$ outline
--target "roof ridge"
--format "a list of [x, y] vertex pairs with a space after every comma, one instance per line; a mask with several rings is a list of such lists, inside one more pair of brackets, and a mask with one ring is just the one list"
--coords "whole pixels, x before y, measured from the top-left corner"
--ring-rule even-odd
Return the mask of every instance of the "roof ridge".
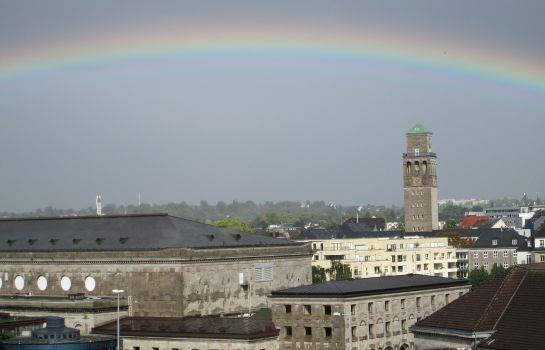
[[[506, 271], [505, 276], [504, 276], [500, 285], [494, 294], [494, 295], [490, 300], [487, 306], [484, 311], [481, 315], [478, 320], [475, 324], [475, 330], [478, 330], [480, 326], [485, 320], [488, 317], [493, 305], [503, 290], [508, 279], [512, 277], [514, 278], [515, 271], [516, 272], [520, 270], [518, 269], [513, 269], [507, 272]], [[504, 309], [505, 311], [505, 306]]]
[[525, 270], [524, 273], [523, 278], [520, 280], [518, 285], [514, 292], [512, 294], [507, 304], [504, 309], [503, 309], [501, 314], [498, 318], [494, 324], [493, 329], [496, 329], [497, 326], [503, 316], [509, 307], [513, 299], [516, 295], [522, 284], [525, 280], [528, 274], [528, 270]]

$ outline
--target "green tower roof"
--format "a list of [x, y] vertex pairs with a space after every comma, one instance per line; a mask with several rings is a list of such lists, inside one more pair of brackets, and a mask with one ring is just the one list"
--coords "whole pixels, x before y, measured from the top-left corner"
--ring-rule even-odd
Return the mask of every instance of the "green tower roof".
[[419, 134], [426, 133], [430, 133], [422, 124], [418, 123], [417, 122], [408, 132], [408, 133], [413, 134]]

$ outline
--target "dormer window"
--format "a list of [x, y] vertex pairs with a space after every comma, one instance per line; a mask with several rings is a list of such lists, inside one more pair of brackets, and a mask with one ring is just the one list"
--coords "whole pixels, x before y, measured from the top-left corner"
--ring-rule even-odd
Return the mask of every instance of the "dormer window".
[[513, 239], [512, 241], [512, 245], [516, 246], [517, 244], [517, 239]]
[[29, 239], [28, 242], [29, 245], [33, 245], [37, 240], [38, 239]]
[[10, 246], [11, 246], [17, 241], [15, 240], [7, 240], [7, 244]]
[[56, 239], [52, 238], [51, 240], [50, 238], [50, 244], [54, 245], [58, 243], [57, 242], [60, 240], [58, 239]]
[[81, 239], [76, 238], [75, 237], [72, 241], [74, 245], [76, 245], [80, 243]]
[[120, 236], [119, 241], [121, 244], [125, 244], [128, 240], [130, 238], [126, 237], [121, 237]]
[[493, 241], [492, 239], [492, 244], [493, 246], [497, 246], [498, 244], [498, 242], [495, 238]]
[[97, 244], [100, 245], [102, 244], [105, 239], [106, 238], [97, 238], [96, 241]]

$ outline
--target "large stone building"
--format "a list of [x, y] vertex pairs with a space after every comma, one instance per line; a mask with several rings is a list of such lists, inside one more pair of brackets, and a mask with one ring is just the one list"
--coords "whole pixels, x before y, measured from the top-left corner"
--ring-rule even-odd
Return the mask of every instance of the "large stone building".
[[512, 267], [504, 273], [489, 279], [481, 286], [475, 289], [424, 319], [416, 323], [410, 330], [414, 333], [416, 350], [457, 349], [535, 350], [541, 350], [545, 348], [545, 304], [543, 300], [545, 285], [545, 264], [529, 264]]
[[[237, 232], [163, 214], [147, 215], [103, 216], [21, 219], [0, 219], [0, 310], [19, 315], [55, 311], [55, 305], [67, 309], [79, 302], [97, 310], [103, 308], [109, 319], [113, 318], [115, 301], [104, 297], [111, 296], [113, 289], [124, 289], [123, 302], [128, 316], [180, 316], [246, 312], [251, 308], [267, 307], [267, 297], [271, 291], [304, 285], [311, 283], [311, 252], [308, 244]], [[96, 324], [83, 316], [87, 309], [73, 308], [80, 311], [81, 322], [87, 322], [82, 331], [89, 331]], [[72, 327], [76, 326], [76, 317], [67, 318], [67, 324]], [[17, 297], [24, 297], [25, 302], [16, 305]]]
[[406, 232], [430, 231], [439, 229], [438, 215], [437, 172], [437, 159], [436, 154], [432, 152], [432, 133], [426, 130], [426, 128], [420, 124], [416, 124], [406, 135], [406, 151], [403, 155], [404, 206], [405, 228]]
[[413, 349], [413, 336], [409, 331], [409, 327], [469, 291], [470, 287], [467, 281], [433, 276], [410, 274], [411, 275], [382, 277], [328, 282], [273, 292], [271, 298], [273, 322], [280, 331], [277, 349], [347, 349], [406, 350]]
[[314, 253], [312, 261], [313, 266], [328, 269], [334, 259], [350, 266], [354, 278], [365, 278], [382, 276], [403, 275], [413, 273], [436, 276], [456, 278], [458, 271], [456, 249], [448, 245], [448, 237], [424, 236], [414, 233], [409, 233], [385, 231], [356, 232], [346, 229], [345, 225], [339, 230], [312, 229], [302, 233], [296, 240], [311, 243]]

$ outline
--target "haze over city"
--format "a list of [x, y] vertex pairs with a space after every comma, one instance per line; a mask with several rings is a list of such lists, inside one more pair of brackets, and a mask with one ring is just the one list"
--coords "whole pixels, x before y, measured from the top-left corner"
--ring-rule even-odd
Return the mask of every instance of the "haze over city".
[[541, 154], [545, 148], [545, 82], [544, 1], [506, 2], [491, 1], [465, 2], [396, 1], [369, 3], [347, 1], [340, 5], [326, 1], [229, 2], [189, 1], [48, 2], [0, 1], [0, 145], [3, 151], [0, 174], [0, 211], [25, 211], [47, 206], [80, 208], [93, 205], [98, 193], [109, 203], [136, 203], [140, 192], [144, 201], [152, 203], [247, 200], [261, 201], [316, 200], [346, 204], [402, 204], [402, 159], [406, 132], [418, 121], [433, 132], [433, 150], [438, 154], [439, 198], [494, 197], [544, 194], [545, 166]]

